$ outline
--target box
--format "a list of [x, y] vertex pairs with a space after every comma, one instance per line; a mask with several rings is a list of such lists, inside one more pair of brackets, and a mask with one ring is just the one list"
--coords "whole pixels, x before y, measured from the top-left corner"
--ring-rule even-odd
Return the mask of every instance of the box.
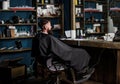
[[10, 29], [10, 33], [11, 37], [15, 37], [15, 29]]
[[16, 65], [12, 66], [14, 65], [10, 66], [0, 66], [0, 80], [9, 80], [14, 79], [20, 77], [25, 77], [25, 73], [26, 69], [25, 71], [25, 65], [19, 64]]

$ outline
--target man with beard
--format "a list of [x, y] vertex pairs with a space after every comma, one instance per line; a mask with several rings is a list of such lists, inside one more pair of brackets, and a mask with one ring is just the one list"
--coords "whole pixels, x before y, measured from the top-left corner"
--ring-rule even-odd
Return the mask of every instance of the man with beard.
[[48, 20], [44, 19], [39, 22], [39, 25], [41, 28], [42, 29], [40, 33], [37, 34], [33, 40], [32, 51], [32, 55], [35, 56], [36, 60], [41, 63], [42, 62], [47, 62], [40, 59], [42, 59], [43, 58], [47, 60], [48, 58], [52, 58], [57, 57], [65, 61], [69, 61], [71, 66], [72, 67], [73, 67], [76, 72], [77, 70], [76, 77], [76, 81], [79, 82], [83, 81], [88, 80], [94, 71], [94, 68], [92, 68], [88, 67], [90, 58], [89, 54], [84, 50], [83, 49], [73, 48], [60, 41], [60, 40], [54, 37], [51, 32], [51, 27], [52, 29], [51, 22]]

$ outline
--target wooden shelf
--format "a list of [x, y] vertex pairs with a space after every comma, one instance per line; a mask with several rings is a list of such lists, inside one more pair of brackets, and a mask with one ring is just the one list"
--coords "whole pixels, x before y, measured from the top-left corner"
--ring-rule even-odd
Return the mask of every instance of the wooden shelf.
[[84, 9], [84, 12], [96, 13], [104, 13], [96, 9], [89, 9], [91, 10], [87, 9]]
[[85, 24], [107, 24], [107, 22], [85, 22]]
[[120, 2], [120, 0], [115, 0], [118, 2]]
[[104, 13], [98, 10], [84, 10], [84, 12], [89, 13]]
[[95, 2], [102, 3], [106, 3], [106, 2], [95, 0], [85, 0], [85, 2]]
[[75, 7], [83, 7], [83, 5], [75, 5]]
[[110, 10], [113, 12], [120, 12], [120, 10]]
[[50, 5], [61, 5], [59, 4], [45, 4], [47, 3], [44, 4], [37, 2], [37, 5], [41, 6]]
[[0, 12], [15, 12], [13, 11], [18, 12], [22, 12], [24, 11], [29, 12], [33, 12], [31, 11], [36, 12], [36, 10], [1, 10], [0, 8]]
[[9, 53], [20, 52], [31, 51], [31, 48], [22, 48], [24, 49], [19, 49], [7, 50], [0, 50], [0, 53]]
[[102, 32], [97, 33], [99, 32], [96, 32], [92, 33], [87, 33], [88, 36], [95, 35], [95, 36], [100, 35], [106, 35], [104, 34], [106, 33]]
[[85, 2], [97, 2], [97, 0], [85, 0]]
[[33, 38], [35, 36], [21, 36], [19, 37], [8, 37], [0, 38], [0, 40], [7, 40], [12, 39], [10, 40], [15, 39], [24, 39]]
[[120, 8], [116, 7], [112, 8], [110, 8], [110, 11], [113, 12], [120, 12]]
[[120, 18], [120, 16], [110, 16], [113, 18]]
[[16, 25], [20, 26], [21, 25], [22, 26], [27, 25], [25, 26], [33, 25], [37, 25], [37, 23], [19, 23], [17, 24], [0, 24], [0, 26], [5, 26], [14, 25], [18, 26]]
[[76, 18], [85, 18], [82, 16], [76, 16]]
[[39, 16], [41, 17], [37, 17], [40, 18], [60, 18], [60, 16]]
[[51, 29], [54, 31], [60, 31], [62, 29]]

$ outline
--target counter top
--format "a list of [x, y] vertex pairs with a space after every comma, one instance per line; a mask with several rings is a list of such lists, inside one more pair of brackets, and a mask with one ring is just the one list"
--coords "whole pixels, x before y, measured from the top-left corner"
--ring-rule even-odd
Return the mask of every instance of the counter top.
[[107, 41], [101, 40], [94, 40], [80, 39], [66, 39], [62, 40], [62, 41], [70, 45], [82, 46], [95, 47], [103, 48], [116, 49], [120, 49], [120, 42]]

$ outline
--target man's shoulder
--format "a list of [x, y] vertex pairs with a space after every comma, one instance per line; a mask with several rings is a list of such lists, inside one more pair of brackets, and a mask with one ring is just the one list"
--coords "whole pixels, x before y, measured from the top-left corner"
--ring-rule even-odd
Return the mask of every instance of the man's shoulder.
[[41, 35], [41, 33], [37, 33], [34, 38], [39, 38]]
[[53, 38], [53, 36], [48, 34], [45, 34], [40, 32], [36, 34], [35, 37], [36, 38]]

